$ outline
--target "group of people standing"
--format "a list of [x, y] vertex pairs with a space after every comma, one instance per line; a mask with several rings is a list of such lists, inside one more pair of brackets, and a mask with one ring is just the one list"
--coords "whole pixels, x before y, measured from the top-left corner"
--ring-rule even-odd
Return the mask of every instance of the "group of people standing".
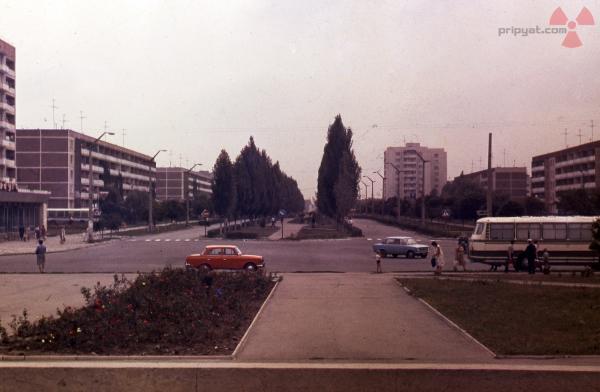
[[22, 241], [27, 241], [31, 238], [35, 238], [35, 240], [44, 239], [45, 241], [47, 233], [46, 229], [44, 225], [40, 226], [25, 228], [22, 224], [18, 229], [19, 235], [19, 239]]
[[[540, 253], [538, 241], [533, 241], [532, 239], [528, 239], [526, 248], [522, 254], [523, 259], [527, 259], [527, 268], [529, 274], [535, 274], [537, 267], [545, 274], [550, 273], [549, 253], [546, 247]], [[509, 264], [512, 264], [517, 271], [520, 267], [520, 263], [514, 257], [514, 241], [511, 241], [508, 250], [508, 258], [505, 267], [505, 272], [508, 272]]]

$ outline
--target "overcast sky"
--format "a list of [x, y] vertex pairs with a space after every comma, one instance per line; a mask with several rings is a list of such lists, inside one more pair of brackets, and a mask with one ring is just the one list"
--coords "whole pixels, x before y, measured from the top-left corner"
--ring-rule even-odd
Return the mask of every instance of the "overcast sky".
[[[585, 5], [600, 23], [600, 1], [375, 1], [105, 1], [8, 1], [0, 0], [0, 37], [17, 47], [17, 127], [52, 127], [52, 98], [56, 103], [55, 120], [61, 128], [64, 114], [67, 128], [80, 129], [80, 111], [84, 111], [83, 131], [96, 136], [107, 121], [108, 129], [119, 133], [108, 140], [122, 145], [121, 129], [126, 129], [125, 146], [151, 155], [164, 147], [171, 152], [159, 156], [158, 165], [202, 163], [210, 169], [222, 147], [235, 157], [251, 135], [288, 174], [297, 179], [305, 197], [313, 196], [327, 128], [338, 112], [355, 133], [354, 150], [365, 175], [383, 167], [383, 149], [410, 141], [447, 149], [449, 177], [481, 168], [486, 162], [487, 132], [494, 133], [494, 165], [531, 165], [531, 156], [565, 147], [564, 128], [568, 128], [568, 145], [579, 144], [578, 129], [584, 142], [591, 140], [590, 120], [596, 120], [596, 139], [600, 139], [600, 25], [576, 27], [584, 46], [572, 50], [561, 46], [564, 35], [498, 36], [499, 27], [547, 27], [550, 15], [559, 5], [572, 20]], [[375, 192], [382, 190], [379, 177]]]

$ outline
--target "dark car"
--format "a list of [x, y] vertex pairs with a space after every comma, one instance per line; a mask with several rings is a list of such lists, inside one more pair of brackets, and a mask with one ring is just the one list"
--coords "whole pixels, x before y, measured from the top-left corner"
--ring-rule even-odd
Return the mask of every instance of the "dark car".
[[427, 245], [419, 244], [411, 237], [386, 237], [383, 241], [373, 245], [373, 249], [375, 252], [379, 252], [382, 257], [386, 257], [391, 254], [394, 258], [401, 254], [407, 258], [421, 257], [423, 258], [427, 257], [429, 247]]

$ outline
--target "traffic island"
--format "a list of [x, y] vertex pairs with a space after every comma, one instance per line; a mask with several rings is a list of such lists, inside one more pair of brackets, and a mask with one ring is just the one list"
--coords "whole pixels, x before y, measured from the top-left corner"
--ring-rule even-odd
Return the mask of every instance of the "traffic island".
[[566, 356], [577, 355], [600, 355], [600, 288], [586, 287], [569, 287], [545, 284], [515, 284], [507, 282], [486, 280], [458, 280], [451, 278], [399, 278], [398, 280], [414, 296], [424, 301], [498, 355]]
[[44, 317], [32, 323], [25, 312], [0, 330], [1, 339], [0, 350], [6, 359], [11, 356], [54, 355], [230, 355], [233, 351], [275, 284], [269, 277], [256, 273], [232, 273], [216, 274], [168, 267], [157, 273], [141, 274], [131, 282], [124, 276], [115, 275], [113, 284], [106, 286], [98, 284], [91, 289], [85, 288], [81, 289], [86, 304], [80, 308], [67, 307], [57, 311], [56, 316]]

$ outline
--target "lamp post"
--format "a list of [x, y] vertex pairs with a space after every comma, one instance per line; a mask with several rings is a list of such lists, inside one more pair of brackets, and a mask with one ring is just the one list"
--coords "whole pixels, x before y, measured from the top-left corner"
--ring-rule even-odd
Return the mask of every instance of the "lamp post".
[[[189, 226], [189, 211], [190, 207], [189, 202], [189, 188], [188, 181], [185, 181], [185, 177], [184, 179], [184, 187], [186, 203], [186, 226]], [[199, 163], [195, 163], [192, 167], [185, 172], [188, 176], [195, 167], [203, 164]]]
[[415, 153], [422, 162], [422, 188], [421, 209], [421, 225], [424, 226], [425, 224], [425, 199], [424, 201], [425, 193], [425, 163], [430, 162], [426, 160], [416, 151], [414, 151]]
[[[365, 187], [365, 203], [368, 199], [368, 186], [364, 181], [360, 181]], [[365, 205], [365, 211], [366, 209], [366, 203]]]
[[152, 164], [157, 156], [161, 152], [166, 152], [167, 150], [162, 149], [157, 151], [151, 159], [149, 165], [149, 172], [148, 176], [149, 182], [149, 198], [148, 221], [148, 228], [149, 232], [152, 232], [154, 228], [153, 217], [153, 205], [154, 197], [153, 199], [152, 178]]
[[[101, 135], [94, 140], [90, 145], [88, 160], [88, 216], [88, 227], [87, 232], [88, 234], [87, 239], [89, 243], [93, 242], [93, 190], [93, 157], [92, 155], [94, 151], [98, 141], [105, 135], [114, 135], [114, 132], [104, 131]], [[98, 199], [99, 201], [99, 194]]]
[[374, 183], [375, 181], [370, 178], [371, 177], [365, 175], [364, 177], [371, 181], [371, 213], [374, 214]]
[[399, 184], [400, 178], [399, 178], [401, 170], [391, 162], [387, 162], [384, 164], [388, 164], [392, 166], [396, 171], [397, 176], [398, 176], [398, 184], [397, 201], [397, 219], [399, 223], [400, 221], [401, 204], [400, 197], [400, 193]]
[[381, 196], [382, 203], [381, 212], [382, 216], [384, 215], [385, 211], [385, 180], [386, 178], [377, 170], [378, 171], [374, 171], [373, 174], [377, 174], [382, 180], [382, 198]]

